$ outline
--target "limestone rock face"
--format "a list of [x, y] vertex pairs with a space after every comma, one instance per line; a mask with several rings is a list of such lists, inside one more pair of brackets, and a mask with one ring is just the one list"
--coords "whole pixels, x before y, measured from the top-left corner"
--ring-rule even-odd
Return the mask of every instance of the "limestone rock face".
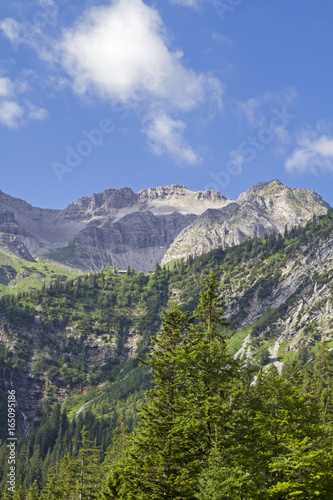
[[107, 222], [100, 227], [92, 225], [81, 231], [70, 245], [71, 251], [65, 262], [68, 266], [78, 264], [88, 269], [97, 270], [105, 268], [111, 265], [119, 269], [126, 269], [128, 265], [137, 270], [150, 271], [155, 267], [156, 263], [161, 261], [166, 250], [179, 232], [191, 222], [196, 216], [192, 215], [183, 215], [176, 212], [168, 215], [155, 216], [151, 211], [146, 212], [137, 212], [126, 215], [117, 222]]
[[63, 210], [51, 210], [34, 207], [22, 200], [13, 198], [0, 191], [0, 232], [9, 235], [14, 235], [24, 246], [29, 255], [46, 255], [62, 263], [92, 271], [100, 270], [110, 265], [124, 270], [129, 266], [137, 271], [151, 271], [157, 262], [165, 263], [175, 258], [197, 255], [217, 247], [238, 244], [252, 236], [262, 237], [270, 231], [283, 232], [285, 225], [291, 226], [303, 224], [315, 214], [325, 214], [329, 206], [320, 196], [310, 190], [298, 190], [284, 186], [278, 180], [254, 185], [235, 202], [215, 191], [194, 192], [179, 184], [162, 187], [145, 189], [135, 194], [130, 188], [110, 189], [90, 197], [83, 197]]
[[185, 258], [189, 255], [199, 255], [217, 247], [223, 247], [236, 245], [242, 243], [245, 239], [255, 237], [262, 238], [268, 233], [272, 232], [284, 234], [285, 226], [289, 227], [303, 225], [315, 215], [324, 215], [330, 206], [317, 194], [311, 190], [296, 189], [285, 186], [278, 181], [255, 184], [246, 192], [241, 194], [236, 202], [230, 202], [226, 207], [215, 209], [209, 209], [200, 216], [180, 233], [165, 254], [162, 262], [166, 263], [176, 258]]
[[2, 250], [7, 251], [17, 256], [22, 259], [32, 262], [36, 262], [33, 258], [27, 248], [21, 240], [17, 236], [10, 234], [0, 233], [0, 246]]
[[[282, 356], [290, 350], [296, 351], [303, 347], [312, 347], [319, 341], [329, 342], [333, 340], [332, 326], [333, 322], [333, 232], [322, 238], [310, 236], [290, 253], [278, 266], [272, 262], [268, 267], [264, 260], [259, 272], [250, 274], [254, 267], [253, 262], [246, 262], [224, 286], [224, 297], [226, 302], [225, 315], [231, 320], [234, 330], [241, 330], [268, 314], [268, 321], [257, 325], [245, 339], [242, 347], [239, 351], [239, 355], [244, 355], [248, 358], [255, 355], [256, 348], [251, 347], [251, 338], [261, 339], [263, 343], [274, 336], [276, 340], [275, 346], [282, 346], [283, 350], [278, 354]], [[269, 279], [272, 283], [267, 286]]]
[[161, 261], [167, 249], [181, 230], [193, 221], [208, 208], [225, 206], [231, 201], [216, 191], [193, 192], [180, 185], [173, 185], [165, 187], [151, 188], [135, 193], [129, 188], [109, 189], [89, 197], [83, 197], [63, 210], [50, 210], [33, 207], [24, 201], [10, 197], [0, 191], [0, 232], [16, 235], [33, 255], [48, 255], [53, 259], [77, 267], [92, 271], [97, 271], [112, 265], [120, 269], [125, 269], [129, 266], [137, 270], [152, 271], [157, 263]]

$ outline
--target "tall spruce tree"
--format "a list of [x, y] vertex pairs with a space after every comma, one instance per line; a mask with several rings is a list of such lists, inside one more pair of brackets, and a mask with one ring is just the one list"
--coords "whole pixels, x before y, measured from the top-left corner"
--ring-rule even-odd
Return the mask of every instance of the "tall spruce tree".
[[274, 499], [279, 500], [293, 498], [312, 499], [316, 498], [329, 499], [333, 488], [332, 463], [332, 454], [329, 448], [325, 445], [326, 437], [320, 422], [319, 410], [309, 395], [301, 396], [299, 388], [279, 374], [274, 366], [266, 372], [260, 372], [255, 383], [249, 386], [246, 381], [235, 399], [231, 418], [234, 423], [233, 431], [227, 448], [220, 447], [211, 451], [209, 466], [201, 473], [199, 500], [222, 500], [226, 498], [239, 499]]
[[319, 351], [317, 360], [314, 366], [313, 381], [313, 392], [316, 399], [320, 406], [322, 423], [331, 429], [332, 439], [333, 437], [332, 419], [333, 415], [333, 351], [329, 350], [323, 342]]
[[164, 313], [162, 331], [154, 339], [154, 345], [146, 363], [152, 372], [154, 387], [150, 392], [151, 399], [141, 412], [141, 422], [125, 457], [109, 476], [103, 496], [109, 498], [167, 500], [193, 499], [198, 489], [198, 479], [200, 471], [207, 462], [211, 446], [217, 435], [217, 426], [221, 427], [226, 420], [224, 405], [236, 364], [226, 353], [226, 328], [230, 325], [223, 317], [223, 305], [217, 289], [216, 276], [212, 272], [206, 280], [207, 289], [202, 292], [200, 302], [194, 316], [189, 319], [176, 305], [173, 310]]
[[37, 481], [35, 480], [33, 484], [28, 490], [26, 497], [26, 500], [41, 500], [41, 496], [39, 490]]
[[227, 330], [230, 324], [223, 316], [223, 302], [218, 291], [217, 282], [215, 273], [211, 272], [206, 280], [206, 289], [201, 292], [200, 300], [194, 315], [194, 321], [191, 326], [187, 348], [187, 356], [189, 360], [187, 364], [187, 379], [190, 392], [188, 397], [191, 401], [192, 411], [196, 418], [199, 430], [197, 446], [206, 457], [216, 437], [217, 430], [216, 426], [223, 427], [227, 419], [227, 409], [225, 403], [226, 399], [230, 392], [231, 382], [235, 375], [239, 363], [228, 356], [226, 351], [228, 335]]
[[[188, 322], [187, 314], [183, 313], [177, 305], [172, 310], [164, 313], [163, 318], [162, 331], [156, 335], [152, 349], [145, 364], [149, 367], [153, 377], [154, 388], [149, 393], [151, 400], [140, 412], [141, 420], [132, 442], [120, 467], [122, 471], [122, 480], [119, 481], [119, 470], [115, 469], [108, 478], [106, 487], [103, 494], [104, 498], [124, 498], [128, 500], [159, 499], [172, 500], [193, 498], [193, 479], [198, 465], [193, 459], [193, 436], [192, 421], [189, 411], [187, 397], [187, 389], [184, 381], [186, 333]], [[119, 488], [117, 493], [114, 488]]]

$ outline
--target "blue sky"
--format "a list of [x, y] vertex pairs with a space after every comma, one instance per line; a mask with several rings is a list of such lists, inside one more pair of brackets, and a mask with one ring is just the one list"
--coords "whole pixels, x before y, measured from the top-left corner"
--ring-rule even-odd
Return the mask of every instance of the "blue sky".
[[62, 208], [79, 198], [111, 188], [129, 186], [135, 191], [149, 187], [178, 183], [194, 190], [216, 189], [233, 199], [256, 182], [278, 179], [290, 186], [314, 189], [333, 206], [333, 131], [332, 98], [333, 1], [295, 0], [289, 2], [277, 0], [164, 0], [159, 2], [147, 0], [80, 1], [74, 0], [14, 0], [0, 5], [0, 128], [1, 190], [41, 207]]

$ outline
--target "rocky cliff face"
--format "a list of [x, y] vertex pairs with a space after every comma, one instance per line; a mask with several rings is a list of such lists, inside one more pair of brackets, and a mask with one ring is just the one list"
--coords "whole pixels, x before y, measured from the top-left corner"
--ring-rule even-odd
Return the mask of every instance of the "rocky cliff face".
[[[4, 397], [3, 390], [15, 389], [18, 404], [17, 411], [17, 425], [24, 429], [24, 415], [28, 420], [28, 424], [39, 419], [38, 414], [47, 395], [47, 388], [50, 383], [47, 372], [54, 360], [64, 355], [68, 357], [68, 363], [73, 364], [82, 358], [86, 364], [98, 370], [107, 363], [110, 358], [115, 358], [113, 351], [113, 344], [106, 343], [92, 334], [88, 335], [83, 339], [70, 327], [45, 329], [38, 322], [38, 315], [36, 323], [27, 327], [21, 327], [9, 325], [4, 321], [0, 313], [0, 344], [5, 345], [9, 352], [16, 346], [25, 345], [26, 352], [30, 350], [34, 353], [32, 361], [18, 363], [13, 370], [0, 366], [0, 395]], [[123, 347], [123, 351], [119, 357], [126, 359], [132, 356], [130, 343], [132, 339], [130, 333], [126, 337], [126, 341]], [[63, 383], [58, 390], [57, 396], [60, 402], [64, 402], [68, 396]], [[41, 363], [42, 359], [47, 360], [37, 372], [36, 366]], [[61, 374], [56, 371], [53, 381], [57, 381]], [[43, 343], [41, 350], [41, 338]]]
[[256, 236], [261, 237], [270, 231], [283, 232], [285, 225], [301, 225], [315, 214], [324, 214], [329, 207], [322, 198], [312, 191], [292, 189], [282, 185], [279, 181], [256, 184], [234, 202], [216, 191], [193, 192], [180, 185], [145, 189], [136, 194], [128, 187], [106, 190], [102, 193], [80, 199], [63, 210], [52, 210], [40, 209], [0, 192], [0, 232], [17, 236], [30, 255], [48, 255], [54, 260], [88, 270], [100, 270], [111, 265], [125, 270], [128, 266], [136, 270], [151, 271], [157, 262], [168, 262], [173, 259], [206, 252], [215, 247], [238, 244], [248, 237]]
[[[248, 333], [238, 354], [250, 358], [257, 356], [257, 351], [260, 346], [274, 348], [280, 360], [292, 359], [292, 353], [303, 347], [311, 349], [319, 342], [330, 342], [329, 346], [333, 348], [333, 235], [332, 231], [324, 237], [307, 237], [301, 245], [288, 256], [281, 254], [258, 264], [251, 259], [238, 268], [231, 280], [225, 285], [226, 315], [230, 318], [235, 329]], [[256, 264], [259, 270], [254, 272]]]
[[50, 254], [54, 258], [72, 266], [77, 266], [97, 271], [112, 265], [119, 269], [127, 269], [128, 264], [132, 268], [148, 272], [155, 268], [156, 263], [161, 261], [165, 252], [179, 232], [195, 218], [194, 214], [184, 215], [175, 212], [168, 215], [155, 216], [151, 211], [131, 213], [114, 222], [110, 221], [100, 226], [92, 224], [80, 232], [68, 246], [68, 256], [61, 251]]
[[121, 269], [126, 269], [128, 265], [136, 270], [151, 271], [157, 263], [161, 261], [167, 249], [180, 231], [207, 209], [223, 207], [230, 201], [218, 192], [210, 191], [194, 193], [179, 184], [163, 187], [146, 189], [135, 194], [130, 188], [110, 189], [90, 197], [83, 197], [63, 210], [47, 210], [34, 207], [23, 201], [10, 197], [0, 191], [0, 232], [16, 236], [26, 248], [27, 254], [40, 255], [50, 254], [50, 258], [72, 266], [95, 271], [113, 265]]
[[167, 251], [163, 258], [163, 264], [178, 258], [186, 258], [189, 254], [199, 255], [214, 248], [238, 245], [248, 238], [256, 237], [261, 238], [271, 232], [284, 234], [285, 226], [289, 227], [302, 225], [315, 215], [322, 215], [326, 213], [329, 206], [315, 191], [290, 188], [277, 181], [270, 182], [257, 184], [241, 195], [236, 202], [230, 202], [226, 207], [215, 209], [210, 209], [205, 212], [179, 234]]
[[35, 262], [33, 258], [27, 248], [20, 239], [16, 236], [12, 234], [0, 233], [0, 246], [2, 250], [6, 252], [6, 250], [11, 253], [26, 261]]

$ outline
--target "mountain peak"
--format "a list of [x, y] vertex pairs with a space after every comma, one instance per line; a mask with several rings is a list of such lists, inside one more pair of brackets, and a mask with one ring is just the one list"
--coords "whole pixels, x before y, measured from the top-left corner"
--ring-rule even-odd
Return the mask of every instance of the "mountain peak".
[[249, 197], [249, 196], [262, 191], [268, 188], [275, 188], [279, 189], [283, 188], [287, 188], [287, 186], [286, 186], [278, 180], [273, 180], [271, 181], [261, 182], [257, 183], [252, 186], [246, 191], [240, 194], [240, 195], [237, 201], [242, 201], [245, 197]]
[[245, 201], [252, 201], [259, 197], [265, 202], [273, 207], [275, 204], [274, 200], [278, 197], [282, 197], [284, 200], [285, 209], [288, 205], [288, 211], [292, 209], [299, 214], [311, 211], [314, 206], [321, 207], [327, 210], [330, 208], [329, 204], [312, 189], [302, 189], [290, 187], [285, 185], [278, 180], [274, 180], [255, 184], [248, 190], [240, 195], [236, 203], [242, 203]]

